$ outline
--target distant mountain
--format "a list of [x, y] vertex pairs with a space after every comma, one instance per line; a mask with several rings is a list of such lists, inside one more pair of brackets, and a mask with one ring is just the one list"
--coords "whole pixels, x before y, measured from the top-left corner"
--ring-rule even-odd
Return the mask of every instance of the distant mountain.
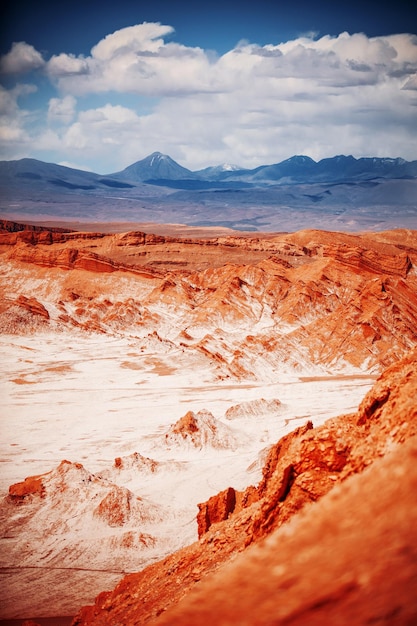
[[354, 182], [367, 181], [375, 179], [417, 179], [417, 161], [408, 162], [400, 158], [358, 158], [341, 155], [316, 161], [307, 156], [297, 155], [276, 164], [259, 166], [253, 169], [243, 169], [234, 165], [225, 164], [194, 171], [184, 168], [170, 157], [159, 152], [156, 152], [118, 172], [104, 176], [94, 173], [27, 158], [15, 161], [0, 161], [0, 185], [26, 187], [40, 184], [73, 191], [87, 192], [105, 188], [128, 189], [143, 183], [160, 186], [173, 187], [177, 189], [201, 190], [214, 188], [223, 189], [230, 189], [278, 185]]
[[357, 158], [341, 155], [316, 161], [306, 155], [296, 155], [277, 164], [259, 166], [250, 170], [228, 165], [220, 165], [194, 171], [182, 167], [167, 155], [156, 152], [120, 171], [106, 176], [27, 158], [16, 161], [0, 161], [0, 216], [16, 219], [39, 219], [40, 215], [69, 220], [148, 222], [184, 224], [195, 226], [224, 226], [237, 230], [290, 231], [303, 228], [330, 226], [337, 230], [386, 229], [390, 227], [415, 229], [417, 224], [417, 161], [408, 162], [399, 158]]
[[251, 170], [244, 169], [236, 165], [226, 163], [220, 165], [214, 166], [210, 166], [201, 170], [196, 171], [195, 174], [200, 177], [206, 180], [221, 180], [231, 176], [232, 175], [243, 175]]
[[20, 160], [0, 162], [0, 185], [8, 187], [17, 187], [20, 189], [23, 187], [41, 187], [44, 189], [55, 189], [86, 192], [100, 189], [113, 188], [125, 189], [134, 187], [132, 185], [112, 178], [81, 170], [71, 168], [41, 161], [29, 158], [25, 158]]
[[[307, 156], [297, 155], [276, 164], [260, 166], [252, 170], [244, 170], [219, 173], [218, 180], [240, 180], [257, 184], [273, 184], [310, 183], [323, 182], [327, 183], [354, 180], [370, 180], [375, 178], [396, 179], [417, 177], [417, 161], [408, 162], [400, 158], [361, 158], [357, 159], [352, 156], [341, 155], [316, 161]], [[215, 172], [211, 171], [210, 176], [212, 180]], [[204, 170], [198, 173], [204, 176]]]
[[170, 157], [159, 152], [155, 152], [147, 157], [127, 167], [122, 171], [111, 174], [110, 177], [120, 180], [124, 180], [134, 182], [144, 182], [162, 180], [172, 180], [195, 179], [199, 177], [196, 174], [189, 170], [181, 166]]
[[122, 171], [111, 174], [111, 178], [136, 183], [140, 182], [179, 189], [200, 190], [215, 188], [223, 189], [230, 188], [261, 187], [279, 184], [337, 183], [351, 181], [365, 181], [379, 178], [390, 179], [417, 178], [417, 161], [408, 162], [400, 158], [358, 158], [341, 155], [316, 161], [306, 155], [296, 155], [277, 164], [263, 165], [253, 169], [245, 169], [235, 165], [226, 164], [208, 167], [201, 170], [192, 171], [181, 166], [170, 157], [159, 152], [155, 152], [144, 159], [129, 166]]

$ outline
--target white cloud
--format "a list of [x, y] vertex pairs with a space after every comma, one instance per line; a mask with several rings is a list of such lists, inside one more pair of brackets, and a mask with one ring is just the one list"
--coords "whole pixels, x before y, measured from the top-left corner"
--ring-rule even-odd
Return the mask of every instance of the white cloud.
[[[61, 151], [63, 160], [88, 162], [95, 171], [112, 172], [156, 150], [166, 152], [182, 164], [193, 169], [227, 161], [249, 167], [276, 162], [295, 154], [305, 153], [317, 159], [338, 154], [416, 157], [417, 133], [417, 111], [415, 91], [417, 84], [417, 37], [409, 34], [370, 38], [363, 34], [342, 33], [336, 37], [327, 35], [318, 39], [311, 35], [278, 44], [261, 46], [245, 42], [217, 59], [200, 48], [182, 46], [167, 39], [174, 29], [158, 23], [145, 23], [116, 31], [96, 44], [88, 57], [63, 53], [52, 57], [46, 65], [47, 74], [60, 91], [60, 97], [49, 99], [48, 119], [52, 126], [36, 136], [39, 146]], [[140, 112], [143, 97], [150, 97], [146, 115]], [[23, 129], [21, 113], [15, 105], [11, 108]], [[89, 93], [101, 104], [87, 106]], [[130, 93], [128, 107], [123, 98]], [[139, 100], [135, 108], [132, 98], [136, 96]]]
[[0, 71], [5, 74], [22, 74], [41, 68], [46, 64], [42, 56], [33, 46], [23, 42], [13, 43], [10, 52], [0, 58]]
[[94, 59], [105, 62], [111, 60], [117, 56], [125, 56], [131, 52], [136, 53], [144, 52], [157, 54], [164, 45], [163, 37], [172, 33], [174, 28], [156, 23], [144, 23], [138, 25], [125, 28], [108, 35], [95, 46], [93, 48], [91, 52]]
[[18, 99], [36, 91], [36, 86], [29, 84], [19, 84], [11, 90], [7, 90], [0, 85], [0, 155], [5, 158], [20, 158], [26, 155], [31, 146], [31, 140], [30, 135], [27, 131], [26, 126], [30, 116], [29, 112], [19, 107]]
[[108, 36], [93, 47], [89, 57], [60, 54], [51, 58], [47, 66], [48, 73], [62, 91], [78, 95], [113, 91], [135, 93], [154, 96], [201, 91], [207, 91], [210, 87], [206, 79], [210, 65], [209, 58], [201, 48], [191, 48], [174, 43], [165, 43], [163, 37], [173, 32], [172, 27], [154, 23], [145, 23], [119, 30]]
[[[79, 114], [76, 121], [61, 133], [60, 141], [66, 155], [70, 156], [73, 162], [78, 162], [82, 159], [93, 162], [98, 160], [104, 154], [110, 152], [115, 156], [114, 163], [118, 162], [122, 157], [123, 153], [132, 149], [132, 143], [140, 141], [141, 129], [141, 119], [133, 110], [120, 106], [106, 105], [100, 108], [84, 111]], [[100, 173], [107, 173], [117, 170], [117, 166], [107, 168], [105, 166], [95, 168]], [[138, 147], [136, 144], [136, 153]]]
[[68, 124], [74, 119], [76, 106], [76, 100], [72, 95], [68, 95], [63, 98], [52, 98], [49, 100], [48, 113], [48, 119], [51, 121], [56, 121], [63, 124]]
[[56, 77], [62, 79], [74, 76], [81, 76], [89, 74], [89, 62], [83, 57], [76, 57], [75, 55], [62, 53], [62, 54], [54, 56], [50, 59], [47, 65], [47, 71], [52, 78]]

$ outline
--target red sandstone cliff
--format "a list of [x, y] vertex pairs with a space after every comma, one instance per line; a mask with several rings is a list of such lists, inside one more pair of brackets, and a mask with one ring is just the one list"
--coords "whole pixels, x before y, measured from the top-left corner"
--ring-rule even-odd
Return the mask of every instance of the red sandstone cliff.
[[[349, 235], [316, 231], [254, 237], [221, 237], [202, 240], [157, 236], [138, 232], [110, 235], [29, 229], [16, 225], [16, 233], [9, 224], [0, 234], [0, 252], [4, 268], [4, 284], [0, 286], [0, 328], [5, 332], [26, 332], [45, 325], [55, 328], [75, 327], [103, 332], [130, 331], [137, 323], [164, 338], [167, 334], [165, 317], [176, 318], [170, 326], [178, 329], [177, 343], [183, 349], [195, 351], [217, 365], [218, 377], [256, 378], [285, 364], [293, 368], [311, 363], [332, 369], [348, 365], [368, 371], [378, 371], [394, 362], [417, 343], [417, 233], [413, 231], [395, 231], [370, 235]], [[228, 333], [228, 328], [241, 328], [241, 337]], [[56, 283], [54, 291], [47, 286]], [[41, 288], [32, 289], [40, 281]]]

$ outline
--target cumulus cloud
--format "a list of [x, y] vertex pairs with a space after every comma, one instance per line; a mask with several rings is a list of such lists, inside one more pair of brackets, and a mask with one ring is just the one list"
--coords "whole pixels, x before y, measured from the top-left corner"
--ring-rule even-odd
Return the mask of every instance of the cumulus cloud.
[[[141, 118], [132, 110], [119, 105], [114, 106], [108, 104], [102, 107], [81, 112], [78, 116], [76, 121], [67, 127], [61, 134], [60, 141], [66, 155], [70, 155], [74, 162], [83, 158], [93, 161], [99, 159], [102, 154], [109, 151], [116, 155], [116, 161], [122, 157], [123, 151], [132, 149], [132, 145], [135, 141], [137, 154], [137, 143], [140, 139], [141, 133]], [[101, 173], [109, 173], [112, 169], [109, 165], [109, 168], [95, 168]], [[114, 166], [113, 171], [118, 168]]]
[[52, 98], [49, 100], [48, 111], [48, 117], [49, 121], [56, 121], [60, 123], [67, 124], [71, 122], [74, 118], [75, 114], [76, 100], [72, 95], [68, 95], [63, 98]]
[[158, 23], [145, 23], [125, 28], [117, 31], [107, 36], [91, 49], [92, 58], [105, 62], [111, 60], [117, 56], [123, 56], [127, 55], [131, 52], [136, 53], [144, 52], [149, 53], [158, 53], [164, 45], [163, 37], [172, 33], [174, 29], [170, 26], [162, 25]]
[[[218, 58], [197, 47], [188, 47], [171, 41], [172, 27], [156, 23], [145, 23], [116, 31], [97, 43], [86, 57], [64, 52], [51, 58], [44, 69], [60, 93], [49, 101], [47, 118], [54, 128], [45, 128], [39, 145], [61, 146], [62, 158], [77, 162], [79, 154], [98, 171], [109, 172], [119, 169], [155, 150], [162, 150], [192, 169], [226, 161], [249, 167], [275, 162], [295, 154], [305, 153], [317, 159], [340, 153], [415, 158], [417, 141], [416, 106], [415, 91], [417, 87], [417, 36], [407, 34], [370, 38], [362, 33], [317, 37], [313, 34], [282, 43], [261, 46], [244, 41]], [[97, 106], [85, 106], [89, 95], [102, 102]], [[129, 93], [129, 106], [123, 99]], [[149, 103], [143, 112], [143, 100]]]
[[33, 46], [23, 42], [13, 43], [10, 52], [0, 58], [0, 71], [4, 74], [23, 74], [41, 68], [46, 64], [42, 56]]
[[92, 48], [91, 55], [87, 57], [64, 54], [53, 56], [46, 65], [48, 73], [62, 91], [78, 95], [114, 91], [156, 96], [167, 95], [180, 92], [186, 93], [209, 89], [204, 79], [209, 67], [208, 58], [204, 51], [198, 48], [190, 48], [174, 43], [165, 43], [163, 37], [173, 32], [172, 27], [154, 23], [145, 23], [119, 30], [109, 35]]
[[69, 78], [73, 76], [81, 76], [88, 75], [90, 72], [89, 62], [83, 57], [76, 57], [75, 55], [62, 53], [62, 54], [53, 56], [49, 61], [47, 65], [47, 69], [50, 76], [53, 78], [57, 77], [62, 79]]
[[29, 112], [19, 106], [18, 99], [37, 91], [36, 85], [26, 84], [19, 84], [12, 89], [8, 90], [0, 85], [0, 155], [4, 158], [20, 158], [27, 155], [27, 151], [31, 149], [31, 138], [26, 129], [27, 124], [31, 117]]

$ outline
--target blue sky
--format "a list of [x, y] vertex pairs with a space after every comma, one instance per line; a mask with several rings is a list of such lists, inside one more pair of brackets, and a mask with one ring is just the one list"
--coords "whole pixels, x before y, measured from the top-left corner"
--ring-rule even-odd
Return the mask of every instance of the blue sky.
[[307, 154], [316, 160], [337, 154], [417, 158], [417, 10], [401, 0], [388, 6], [376, 3], [286, 2], [259, 0], [250, 4], [213, 1], [209, 3], [123, 1], [113, 3], [81, 1], [39, 2], [16, 0], [6, 3], [1, 21], [0, 159], [12, 160], [28, 156], [103, 173], [115, 172], [159, 149], [191, 170], [226, 162], [248, 167], [277, 162], [296, 154]]

